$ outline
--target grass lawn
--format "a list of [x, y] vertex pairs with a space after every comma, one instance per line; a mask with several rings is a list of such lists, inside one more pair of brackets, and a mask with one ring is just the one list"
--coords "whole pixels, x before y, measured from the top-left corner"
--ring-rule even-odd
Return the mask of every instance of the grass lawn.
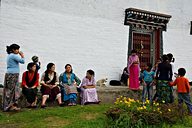
[[[107, 126], [106, 122], [106, 118], [104, 114], [104, 112], [114, 105], [108, 104], [102, 104], [100, 105], [91, 105], [83, 106], [79, 105], [71, 107], [49, 107], [45, 109], [22, 109], [21, 112], [0, 112], [0, 128], [63, 128], [104, 128]], [[188, 117], [186, 122], [174, 125], [175, 126], [164, 125], [163, 128], [192, 128], [192, 117]]]
[[103, 104], [99, 105], [91, 105], [83, 106], [79, 105], [70, 107], [49, 107], [45, 109], [37, 109], [33, 110], [29, 109], [22, 109], [21, 112], [0, 112], [0, 128], [63, 128], [101, 128], [106, 127], [105, 117], [104, 112], [112, 106], [113, 105], [107, 104]]

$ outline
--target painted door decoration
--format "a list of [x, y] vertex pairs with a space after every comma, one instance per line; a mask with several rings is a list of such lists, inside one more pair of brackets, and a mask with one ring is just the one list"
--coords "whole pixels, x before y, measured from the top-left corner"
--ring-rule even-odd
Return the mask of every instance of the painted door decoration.
[[133, 49], [137, 50], [138, 51], [138, 55], [140, 60], [140, 66], [142, 70], [145, 66], [146, 65], [149, 63], [151, 63], [150, 57], [151, 59], [150, 53], [151, 36], [150, 34], [146, 34], [133, 32]]

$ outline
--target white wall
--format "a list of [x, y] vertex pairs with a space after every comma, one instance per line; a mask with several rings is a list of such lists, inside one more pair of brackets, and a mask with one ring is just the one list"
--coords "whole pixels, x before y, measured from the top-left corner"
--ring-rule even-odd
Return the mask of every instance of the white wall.
[[186, 68], [188, 72], [187, 76], [191, 79], [192, 70], [190, 66], [190, 60], [192, 60], [190, 44], [192, 37], [189, 33], [190, 23], [192, 16], [192, 11], [190, 8], [192, 1], [186, 0], [181, 1], [177, 0], [141, 0], [110, 0], [106, 1], [102, 0], [40, 0], [33, 1], [29, 0], [3, 0], [1, 5], [0, 16], [0, 65], [1, 63], [0, 72], [0, 83], [2, 83], [6, 67], [5, 61], [6, 56], [5, 47], [13, 42], [21, 45], [21, 50], [25, 53], [26, 59], [26, 64], [21, 65], [21, 73], [25, 71], [27, 63], [33, 55], [38, 55], [42, 63], [42, 67], [40, 73], [44, 71], [48, 62], [54, 62], [56, 65], [56, 69], [58, 73], [62, 72], [66, 63], [72, 64], [75, 73], [82, 79], [87, 69], [93, 69], [96, 73], [96, 79], [107, 77], [110, 79], [119, 79], [122, 70], [126, 65], [128, 45], [128, 26], [124, 26], [124, 12], [126, 8], [133, 7], [156, 12], [172, 15], [170, 22], [168, 25], [167, 32], [164, 32], [164, 49], [165, 53], [172, 52], [176, 58], [175, 69], [181, 66]]

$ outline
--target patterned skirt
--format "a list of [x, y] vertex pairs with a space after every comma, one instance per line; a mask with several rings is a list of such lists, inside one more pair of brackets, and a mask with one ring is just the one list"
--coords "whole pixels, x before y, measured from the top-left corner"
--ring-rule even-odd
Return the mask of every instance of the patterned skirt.
[[156, 93], [157, 97], [157, 101], [163, 103], [169, 103], [173, 102], [173, 93], [172, 93], [173, 91], [172, 87], [168, 85], [168, 82], [170, 81], [162, 80], [158, 80], [157, 83]]
[[61, 87], [62, 100], [65, 101], [63, 102], [68, 101], [72, 103], [76, 103], [77, 101], [77, 87], [73, 85], [70, 85], [70, 86], [66, 84], [62, 84], [64, 85], [62, 86]]
[[4, 82], [3, 97], [3, 104], [2, 102], [3, 111], [8, 111], [9, 109], [12, 105], [16, 105], [18, 104], [18, 100], [20, 96], [19, 78], [19, 73], [11, 74], [13, 73], [6, 73], [5, 76]]

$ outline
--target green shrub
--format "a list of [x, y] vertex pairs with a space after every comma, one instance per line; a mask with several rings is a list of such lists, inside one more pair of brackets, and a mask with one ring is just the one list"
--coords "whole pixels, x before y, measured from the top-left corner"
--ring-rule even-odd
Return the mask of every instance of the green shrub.
[[[156, 103], [150, 104], [149, 100], [146, 100], [146, 102], [144, 104], [138, 100], [136, 100], [124, 97], [120, 96], [122, 97], [116, 99], [115, 106], [115, 107], [109, 109], [106, 113], [107, 119], [108, 119], [108, 123], [110, 128], [125, 128], [123, 127], [132, 128], [143, 128], [144, 126], [147, 127], [161, 127], [162, 124], [166, 123], [170, 125], [177, 123], [179, 121], [181, 121], [186, 114], [187, 113], [182, 113], [181, 115], [181, 110], [178, 109], [178, 105], [175, 103], [170, 104], [166, 104], [160, 103], [162, 104]], [[187, 110], [183, 108], [182, 112]]]

